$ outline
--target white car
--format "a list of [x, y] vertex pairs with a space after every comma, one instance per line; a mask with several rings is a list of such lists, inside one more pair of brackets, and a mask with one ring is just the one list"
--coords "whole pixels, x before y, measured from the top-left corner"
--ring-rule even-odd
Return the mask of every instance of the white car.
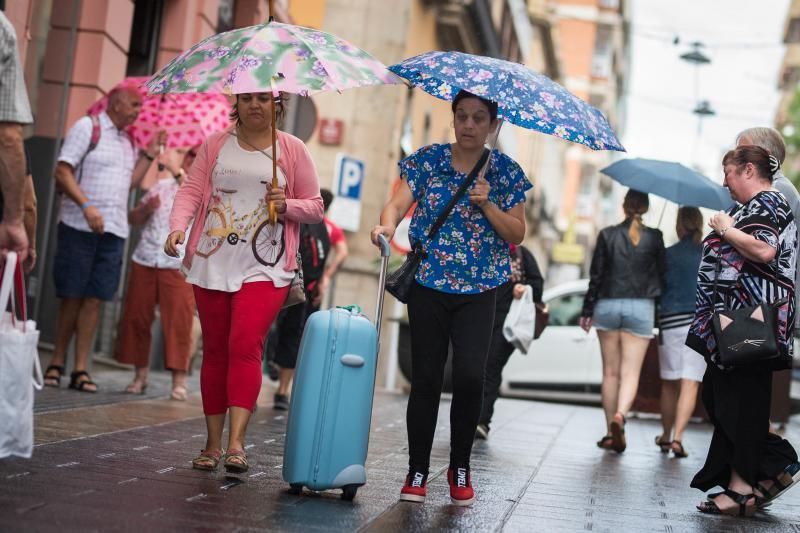
[[526, 356], [515, 350], [504, 369], [500, 394], [508, 396], [584, 401], [594, 403], [599, 401], [599, 389], [602, 379], [602, 364], [596, 330], [592, 328], [588, 334], [580, 328], [579, 323], [584, 297], [588, 289], [588, 280], [584, 279], [562, 284], [544, 291], [543, 298], [549, 309], [549, 324], [538, 340], [534, 340]]

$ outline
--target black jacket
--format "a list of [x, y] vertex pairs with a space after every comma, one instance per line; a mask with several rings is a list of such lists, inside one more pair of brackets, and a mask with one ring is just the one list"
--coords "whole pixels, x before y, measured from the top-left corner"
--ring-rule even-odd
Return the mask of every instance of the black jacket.
[[662, 233], [657, 229], [642, 227], [639, 245], [635, 247], [628, 236], [631, 220], [629, 219], [620, 224], [604, 228], [598, 237], [590, 269], [590, 284], [584, 300], [582, 316], [591, 317], [597, 300], [603, 298], [658, 298], [661, 294], [665, 269], [665, 250]]

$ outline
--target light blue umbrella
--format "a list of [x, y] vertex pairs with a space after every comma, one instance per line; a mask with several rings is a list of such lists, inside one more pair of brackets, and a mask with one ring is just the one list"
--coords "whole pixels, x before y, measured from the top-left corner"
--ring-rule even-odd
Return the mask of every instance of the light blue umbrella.
[[625, 151], [603, 113], [582, 100], [557, 83], [523, 65], [499, 59], [453, 51], [433, 51], [417, 55], [392, 66], [388, 69], [429, 94], [451, 102], [461, 89], [497, 103], [499, 117], [515, 125], [552, 135], [599, 150]]
[[734, 204], [727, 189], [717, 184], [710, 179], [678, 163], [665, 161], [636, 158], [618, 161], [600, 171], [627, 187], [659, 196], [683, 206], [703, 207], [716, 210], [726, 210]]

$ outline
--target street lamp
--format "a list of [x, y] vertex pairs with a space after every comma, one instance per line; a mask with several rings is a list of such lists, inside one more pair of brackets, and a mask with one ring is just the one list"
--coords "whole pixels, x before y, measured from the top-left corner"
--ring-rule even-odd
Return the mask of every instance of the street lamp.
[[690, 42], [691, 50], [681, 55], [680, 58], [694, 66], [694, 98], [698, 103], [692, 112], [698, 116], [698, 125], [697, 134], [699, 139], [702, 132], [702, 118], [712, 116], [716, 114], [707, 100], [698, 101], [699, 95], [699, 71], [698, 67], [701, 65], [706, 65], [711, 63], [711, 59], [700, 50], [705, 46], [700, 41]]
[[711, 106], [709, 100], [701, 100], [692, 112], [702, 118], [708, 116], [714, 116], [716, 113]]
[[711, 61], [711, 59], [699, 50], [704, 46], [701, 42], [696, 41], [690, 44], [693, 48], [691, 51], [681, 55], [680, 58], [688, 62], [696, 65], [705, 64], [709, 64]]

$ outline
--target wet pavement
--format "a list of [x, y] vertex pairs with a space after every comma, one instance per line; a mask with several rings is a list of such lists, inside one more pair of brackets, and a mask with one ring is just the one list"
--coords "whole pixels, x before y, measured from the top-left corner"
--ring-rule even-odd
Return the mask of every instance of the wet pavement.
[[[683, 442], [691, 455], [684, 460], [662, 455], [652, 441], [661, 428], [657, 420], [630, 419], [627, 429], [629, 448], [622, 456], [597, 449], [594, 443], [603, 431], [602, 412], [597, 408], [501, 399], [489, 441], [476, 441], [472, 467], [478, 499], [471, 509], [450, 506], [446, 478], [449, 429], [449, 401], [443, 400], [433, 453], [427, 503], [400, 503], [397, 498], [406, 467], [405, 395], [380, 393], [376, 397], [368, 462], [368, 484], [360, 489], [354, 502], [341, 501], [338, 491], [291, 496], [280, 476], [286, 414], [271, 409], [272, 386], [267, 381], [247, 437], [251, 471], [237, 477], [191, 470], [190, 459], [204, 446], [204, 424], [198, 395], [194, 392], [187, 403], [122, 395], [111, 386], [112, 377], [124, 385], [127, 373], [107, 371], [97, 374], [105, 399], [64, 389], [47, 391], [55, 398], [48, 405], [67, 404], [70, 408], [48, 408], [36, 415], [36, 446], [32, 460], [0, 460], [0, 531], [172, 531], [176, 530], [239, 531], [520, 531], [629, 531], [800, 532], [800, 491], [792, 491], [754, 519], [703, 516], [693, 508], [703, 495], [688, 487], [689, 480], [702, 463], [710, 433], [707, 425], [692, 424]], [[787, 428], [788, 439], [800, 443], [800, 419], [794, 418]]]

